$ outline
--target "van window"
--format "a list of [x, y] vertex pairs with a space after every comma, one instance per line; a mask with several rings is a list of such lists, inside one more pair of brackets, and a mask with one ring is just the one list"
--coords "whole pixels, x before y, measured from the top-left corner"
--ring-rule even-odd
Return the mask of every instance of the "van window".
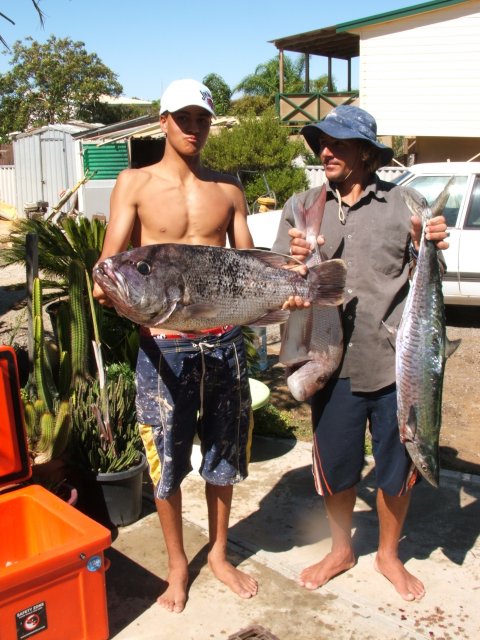
[[[461, 204], [465, 196], [467, 180], [467, 176], [456, 176], [449, 189], [450, 193], [448, 200], [444, 209], [443, 214], [449, 227], [455, 227]], [[420, 192], [426, 199], [431, 206], [446, 185], [451, 176], [446, 175], [440, 176], [431, 176], [418, 176], [408, 182], [408, 186]]]
[[480, 229], [480, 176], [476, 176], [475, 179], [470, 200], [470, 202], [465, 223], [465, 228], [474, 229]]

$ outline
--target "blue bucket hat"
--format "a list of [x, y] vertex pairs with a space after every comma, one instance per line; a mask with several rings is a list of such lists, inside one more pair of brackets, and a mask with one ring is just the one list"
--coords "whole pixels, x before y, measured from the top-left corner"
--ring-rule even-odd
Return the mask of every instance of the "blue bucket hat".
[[301, 132], [310, 147], [315, 154], [319, 156], [320, 148], [319, 136], [323, 133], [333, 138], [340, 139], [354, 139], [363, 140], [369, 143], [375, 147], [380, 151], [380, 158], [383, 165], [387, 165], [392, 160], [394, 153], [391, 148], [377, 141], [377, 127], [375, 119], [366, 111], [358, 107], [350, 105], [340, 105], [329, 112], [325, 118], [318, 122], [307, 125], [302, 128]]

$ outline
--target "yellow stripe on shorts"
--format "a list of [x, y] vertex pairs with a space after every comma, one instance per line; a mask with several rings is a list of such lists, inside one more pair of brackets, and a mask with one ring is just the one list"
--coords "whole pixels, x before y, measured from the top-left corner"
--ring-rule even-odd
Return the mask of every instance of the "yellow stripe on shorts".
[[138, 427], [144, 445], [149, 468], [149, 473], [154, 487], [157, 487], [161, 477], [161, 464], [155, 445], [153, 438], [153, 430], [151, 425], [147, 424], [139, 424]]

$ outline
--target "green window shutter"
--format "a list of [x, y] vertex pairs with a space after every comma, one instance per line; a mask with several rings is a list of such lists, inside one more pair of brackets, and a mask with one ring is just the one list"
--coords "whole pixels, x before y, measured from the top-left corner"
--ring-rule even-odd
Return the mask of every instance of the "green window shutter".
[[93, 144], [83, 144], [83, 155], [84, 171], [96, 171], [93, 180], [110, 179], [116, 179], [121, 170], [129, 167], [129, 162], [127, 146], [127, 142], [121, 142], [117, 143], [110, 143], [100, 146]]

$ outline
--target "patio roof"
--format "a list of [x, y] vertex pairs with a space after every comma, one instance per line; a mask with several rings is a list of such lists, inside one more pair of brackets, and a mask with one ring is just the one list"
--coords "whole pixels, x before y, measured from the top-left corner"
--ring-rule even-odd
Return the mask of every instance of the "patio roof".
[[277, 49], [299, 53], [316, 55], [347, 60], [359, 56], [359, 36], [346, 32], [338, 33], [336, 26], [333, 26], [281, 38], [270, 41]]

